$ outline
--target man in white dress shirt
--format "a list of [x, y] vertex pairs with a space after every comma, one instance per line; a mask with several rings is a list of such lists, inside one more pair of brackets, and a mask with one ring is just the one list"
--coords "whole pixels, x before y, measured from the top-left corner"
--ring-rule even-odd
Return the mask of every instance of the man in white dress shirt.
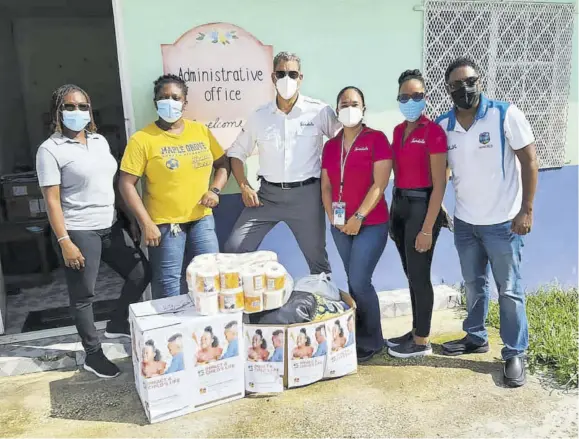
[[[293, 233], [305, 257], [312, 274], [331, 273], [325, 246], [325, 214], [321, 199], [320, 178], [323, 137], [333, 137], [341, 126], [332, 108], [323, 102], [301, 95], [299, 89], [303, 79], [300, 60], [295, 54], [282, 52], [275, 56], [272, 78], [277, 90], [276, 100], [257, 109], [248, 119], [242, 131], [227, 153], [231, 160], [232, 171], [240, 187], [245, 208], [238, 219], [225, 246], [225, 252], [239, 253], [256, 251], [267, 233], [279, 222], [285, 222]], [[258, 150], [260, 187], [258, 191], [251, 187], [245, 174], [244, 163], [257, 145]]]

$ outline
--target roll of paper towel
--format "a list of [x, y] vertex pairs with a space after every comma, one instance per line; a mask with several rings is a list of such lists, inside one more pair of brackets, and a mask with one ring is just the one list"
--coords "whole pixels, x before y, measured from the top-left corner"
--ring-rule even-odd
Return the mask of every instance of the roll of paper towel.
[[216, 268], [207, 266], [203, 266], [196, 270], [195, 283], [195, 291], [199, 293], [215, 293], [220, 291], [220, 279], [219, 272]]
[[252, 253], [250, 259], [253, 262], [271, 262], [269, 261], [277, 262], [278, 258], [276, 253], [272, 251], [261, 250]]
[[220, 253], [215, 256], [217, 263], [227, 263], [232, 264], [237, 262], [238, 255], [237, 254], [227, 253]]
[[283, 290], [285, 288], [286, 274], [286, 270], [282, 265], [277, 262], [268, 262], [264, 267], [266, 279], [266, 290], [271, 291]]
[[255, 290], [248, 294], [244, 294], [245, 302], [245, 313], [255, 313], [260, 312], [264, 310], [264, 303], [263, 305], [264, 295], [263, 297], [264, 291], [262, 290]]
[[195, 300], [194, 301], [197, 312], [202, 315], [209, 316], [215, 315], [219, 313], [218, 293], [212, 293], [208, 294], [202, 293], [194, 293]]
[[242, 287], [242, 279], [241, 274], [239, 269], [236, 265], [230, 264], [219, 264], [220, 278], [220, 286], [221, 290], [234, 290]]
[[266, 284], [265, 277], [265, 271], [263, 267], [253, 266], [247, 266], [241, 271], [242, 279], [242, 283], [245, 295], [250, 295], [255, 291], [261, 290], [265, 289]]
[[219, 311], [223, 313], [228, 313], [242, 311], [244, 308], [244, 294], [242, 288], [237, 288], [239, 289], [221, 291], [219, 294]]
[[216, 261], [216, 258], [217, 254], [211, 253], [207, 254], [205, 254], [199, 255], [194, 258], [192, 262], [198, 265], [206, 265], [211, 266], [215, 265]]
[[283, 303], [284, 293], [285, 295], [285, 289], [281, 289], [272, 291], [264, 291], [264, 310], [271, 310], [276, 309], [282, 307]]

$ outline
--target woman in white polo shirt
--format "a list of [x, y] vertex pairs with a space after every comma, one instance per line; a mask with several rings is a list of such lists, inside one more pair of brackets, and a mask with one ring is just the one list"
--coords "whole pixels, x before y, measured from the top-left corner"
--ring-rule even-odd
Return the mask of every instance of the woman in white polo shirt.
[[36, 165], [39, 182], [46, 203], [49, 220], [65, 264], [65, 275], [70, 298], [71, 311], [86, 354], [85, 368], [100, 377], [108, 378], [117, 376], [120, 371], [103, 353], [95, 325], [92, 304], [95, 298], [95, 285], [101, 260], [122, 276], [125, 282], [114, 314], [107, 325], [105, 334], [106, 338], [131, 337], [127, 320], [129, 305], [138, 301], [150, 280], [149, 266], [145, 257], [135, 244], [136, 236], [131, 240], [120, 221], [116, 221], [114, 181], [118, 166], [104, 137], [97, 134], [89, 97], [85, 91], [74, 85], [63, 85], [52, 94], [51, 110], [53, 134], [38, 148], [36, 159]]

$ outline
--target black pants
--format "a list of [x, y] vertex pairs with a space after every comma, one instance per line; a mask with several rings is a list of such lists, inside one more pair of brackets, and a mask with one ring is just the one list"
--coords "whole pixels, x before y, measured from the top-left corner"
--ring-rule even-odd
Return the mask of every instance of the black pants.
[[97, 352], [101, 347], [98, 333], [94, 325], [93, 302], [95, 298], [95, 286], [101, 260], [107, 264], [125, 280], [117, 305], [111, 317], [112, 322], [124, 323], [127, 319], [129, 305], [138, 301], [149, 283], [151, 278], [149, 263], [140, 249], [136, 248], [128, 234], [123, 228], [119, 220], [110, 228], [96, 231], [82, 230], [69, 230], [68, 234], [71, 240], [79, 249], [85, 259], [85, 267], [79, 270], [74, 270], [65, 266], [65, 274], [70, 300], [71, 313], [74, 320], [84, 348], [87, 354]]
[[434, 295], [431, 279], [431, 267], [434, 249], [441, 227], [444, 214], [441, 212], [435, 222], [432, 233], [432, 246], [429, 251], [422, 253], [416, 251], [415, 246], [416, 239], [421, 230], [427, 211], [431, 191], [427, 189], [422, 189], [414, 191], [408, 191], [395, 189], [392, 204], [390, 234], [398, 249], [404, 271], [408, 279], [410, 292], [413, 316], [413, 327], [417, 336], [422, 337], [428, 337], [430, 333]]

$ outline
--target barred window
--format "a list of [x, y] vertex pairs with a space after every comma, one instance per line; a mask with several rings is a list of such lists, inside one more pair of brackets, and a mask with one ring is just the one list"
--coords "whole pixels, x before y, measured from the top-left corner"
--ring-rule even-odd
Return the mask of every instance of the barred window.
[[483, 91], [491, 98], [508, 101], [517, 105], [526, 115], [532, 126], [536, 139], [537, 152], [541, 169], [559, 167], [564, 164], [571, 68], [574, 9], [574, 3], [536, 3], [527, 1], [439, 0], [424, 0], [424, 41], [423, 66], [426, 83], [430, 97], [426, 111], [433, 118], [450, 109], [451, 103], [444, 86], [444, 74], [448, 65], [458, 56], [467, 56], [477, 63], [481, 70]]

